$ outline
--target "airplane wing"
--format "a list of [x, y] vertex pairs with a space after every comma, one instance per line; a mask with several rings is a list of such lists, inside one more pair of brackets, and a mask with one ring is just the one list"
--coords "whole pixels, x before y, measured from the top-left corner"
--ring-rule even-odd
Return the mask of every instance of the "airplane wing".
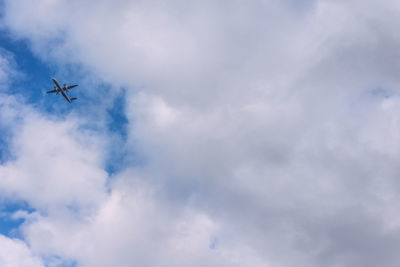
[[58, 91], [56, 90], [50, 90], [52, 91], [47, 91], [47, 93], [56, 93]]
[[70, 85], [72, 86], [67, 86], [67, 90], [71, 89], [78, 86], [79, 85]]
[[54, 83], [61, 92], [62, 90], [59, 84], [55, 78], [52, 78], [52, 79]]

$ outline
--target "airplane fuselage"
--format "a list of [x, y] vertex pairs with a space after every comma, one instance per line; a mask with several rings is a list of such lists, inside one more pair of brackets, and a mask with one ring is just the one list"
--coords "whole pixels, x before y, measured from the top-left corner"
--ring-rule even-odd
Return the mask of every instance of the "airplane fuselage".
[[70, 103], [72, 102], [70, 98], [69, 98], [65, 92], [64, 88], [61, 87], [58, 82], [55, 78], [52, 78], [53, 81], [56, 85], [58, 89], [66, 100]]

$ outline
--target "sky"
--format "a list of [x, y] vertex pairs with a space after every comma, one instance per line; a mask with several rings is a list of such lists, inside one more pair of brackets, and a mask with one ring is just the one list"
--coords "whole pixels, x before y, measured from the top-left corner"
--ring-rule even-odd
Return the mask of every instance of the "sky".
[[[399, 1], [343, 0], [258, 0], [152, 1], [130, 0], [0, 0], [0, 266], [13, 267], [23, 266], [44, 267], [136, 266], [305, 267], [397, 267], [400, 263], [400, 181], [400, 38], [398, 34], [400, 5]], [[70, 104], [60, 96], [45, 93], [53, 89], [52, 76], [62, 84], [80, 84], [68, 94], [79, 99]]]

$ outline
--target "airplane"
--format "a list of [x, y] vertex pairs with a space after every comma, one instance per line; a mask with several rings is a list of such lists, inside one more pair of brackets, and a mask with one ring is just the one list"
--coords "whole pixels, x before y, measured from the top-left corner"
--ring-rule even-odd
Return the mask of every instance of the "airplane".
[[54, 86], [54, 90], [48, 91], [46, 92], [49, 93], [55, 93], [57, 94], [61, 92], [61, 93], [64, 97], [69, 103], [73, 103], [71, 102], [77, 99], [76, 97], [69, 98], [67, 94], [65, 93], [67, 92], [71, 89], [78, 86], [79, 85], [75, 85], [67, 86], [65, 83], [63, 87], [62, 88], [55, 78], [52, 78], [53, 81], [56, 86]]

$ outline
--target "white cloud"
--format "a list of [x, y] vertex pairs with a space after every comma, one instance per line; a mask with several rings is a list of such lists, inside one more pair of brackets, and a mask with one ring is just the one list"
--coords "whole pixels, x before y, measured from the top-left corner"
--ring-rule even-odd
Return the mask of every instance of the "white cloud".
[[21, 241], [17, 239], [11, 239], [4, 236], [0, 234], [0, 265], [6, 267], [21, 267], [26, 266], [39, 267], [43, 267], [45, 266], [40, 258], [36, 256], [32, 255], [32, 254], [26, 244]]
[[[252, 249], [239, 244], [234, 244], [219, 242], [214, 249], [209, 248], [216, 238], [224, 240], [225, 231], [207, 215], [184, 205], [180, 205], [179, 209], [171, 205], [170, 201], [162, 197], [163, 193], [143, 183], [133, 171], [127, 171], [114, 180], [112, 187], [112, 194], [96, 214], [84, 220], [71, 216], [29, 216], [23, 230], [28, 242], [32, 245], [32, 250], [42, 255], [48, 253], [61, 256], [66, 259], [77, 259], [81, 266], [108, 266], [112, 265], [125, 266], [137, 265], [156, 266], [205, 266], [203, 264], [225, 266], [244, 266], [252, 261], [260, 265], [261, 259]], [[235, 256], [236, 253], [241, 253], [242, 257]]]
[[0, 91], [4, 91], [9, 83], [10, 77], [16, 76], [17, 74], [14, 67], [12, 66], [15, 64], [12, 55], [8, 52], [0, 47]]
[[[15, 35], [29, 40], [35, 52], [45, 60], [81, 64], [92, 73], [116, 86], [124, 85], [127, 92], [127, 114], [129, 121], [128, 158], [144, 157], [146, 164], [116, 175], [107, 189], [104, 184], [106, 176], [100, 162], [104, 154], [96, 143], [88, 146], [87, 132], [79, 133], [75, 119], [57, 122], [38, 116], [29, 116], [14, 137], [16, 160], [0, 167], [13, 180], [1, 179], [1, 188], [15, 194], [41, 209], [50, 201], [60, 207], [71, 205], [94, 207], [91, 213], [78, 214], [65, 210], [47, 215], [38, 214], [29, 218], [23, 228], [25, 236], [34, 251], [43, 255], [49, 253], [76, 260], [83, 266], [164, 266], [229, 266], [397, 266], [400, 260], [395, 249], [399, 244], [397, 206], [398, 200], [399, 103], [398, 17], [395, 12], [399, 7], [395, 1], [308, 1], [306, 8], [300, 10], [294, 1], [205, 1], [201, 3], [122, 1], [36, 1], [6, 1], [5, 23]], [[42, 196], [36, 195], [39, 189], [46, 193]], [[44, 164], [54, 161], [49, 170]]]
[[103, 169], [102, 154], [100, 153], [101, 145], [98, 138], [88, 130], [84, 130], [82, 124], [76, 119], [71, 118], [65, 121], [58, 122], [45, 118], [34, 110], [15, 101], [12, 97], [7, 97], [2, 103], [1, 110], [6, 119], [2, 121], [2, 127], [11, 129], [13, 136], [9, 144], [13, 159], [0, 166], [0, 183], [3, 194], [17, 197], [27, 201], [35, 207], [47, 210], [47, 208], [58, 208], [65, 205], [78, 208], [89, 208], [97, 205], [105, 196], [105, 184], [107, 175]]

